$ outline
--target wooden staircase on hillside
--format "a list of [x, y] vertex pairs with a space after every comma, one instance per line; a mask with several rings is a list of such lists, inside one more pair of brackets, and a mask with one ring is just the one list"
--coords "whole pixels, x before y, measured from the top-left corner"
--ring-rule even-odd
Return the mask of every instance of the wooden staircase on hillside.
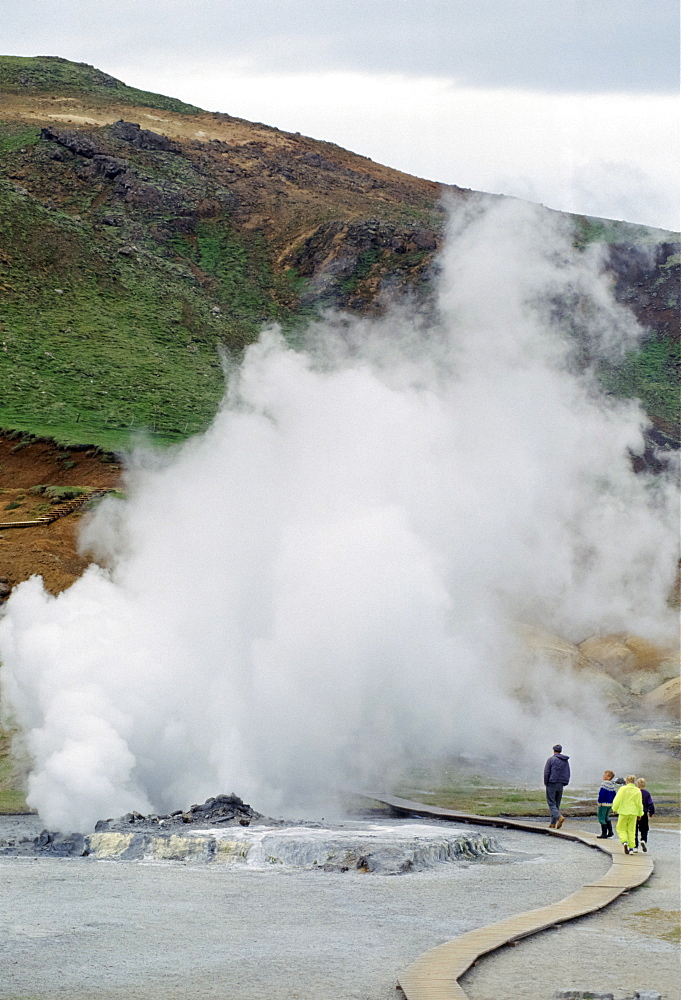
[[88, 501], [101, 498], [115, 491], [111, 489], [104, 489], [85, 493], [56, 505], [47, 513], [35, 519], [23, 521], [0, 522], [0, 530], [45, 525], [49, 524], [79, 508]]

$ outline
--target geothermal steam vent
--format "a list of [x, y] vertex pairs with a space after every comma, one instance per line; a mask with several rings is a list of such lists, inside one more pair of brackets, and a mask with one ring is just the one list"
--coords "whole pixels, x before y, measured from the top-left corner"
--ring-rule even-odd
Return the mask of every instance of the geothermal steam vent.
[[141, 451], [130, 460], [125, 498], [102, 501], [82, 534], [82, 544], [98, 558], [69, 589], [54, 598], [37, 575], [16, 586], [0, 618], [1, 699], [20, 730], [30, 765], [27, 799], [46, 827], [91, 835], [98, 819], [129, 813], [168, 814], [219, 789], [237, 789], [270, 815], [323, 816], [332, 790], [397, 785], [413, 763], [465, 755], [512, 758], [517, 771], [536, 775], [557, 733], [588, 762], [623, 744], [616, 722], [586, 671], [524, 649], [519, 627], [540, 629], [573, 644], [589, 636], [636, 634], [663, 647], [679, 642], [676, 615], [666, 601], [676, 576], [678, 497], [672, 475], [635, 473], [631, 456], [644, 454], [646, 417], [638, 402], [606, 394], [599, 385], [598, 364], [613, 363], [635, 348], [643, 332], [628, 309], [616, 302], [597, 247], [577, 249], [572, 227], [552, 214], [514, 201], [453, 212], [432, 317], [397, 309], [376, 320], [330, 317], [310, 326], [296, 350], [271, 327], [228, 374], [225, 399], [210, 428], [163, 458]]
[[440, 825], [410, 823], [388, 824], [359, 822], [342, 824], [332, 828], [313, 823], [288, 826], [260, 815], [235, 795], [221, 795], [187, 811], [161, 816], [130, 813], [118, 819], [98, 822], [94, 834], [59, 834], [45, 830], [32, 841], [27, 838], [19, 844], [0, 844], [0, 854], [93, 858], [99, 860], [210, 862], [264, 869], [279, 866], [328, 872], [356, 871], [365, 873], [398, 874], [423, 870], [447, 862], [484, 856], [499, 849], [492, 839], [482, 834], [464, 832]]

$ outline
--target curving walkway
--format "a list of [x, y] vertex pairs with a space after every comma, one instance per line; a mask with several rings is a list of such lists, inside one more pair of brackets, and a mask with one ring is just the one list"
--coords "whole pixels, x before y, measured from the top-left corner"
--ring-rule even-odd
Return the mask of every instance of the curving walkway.
[[598, 882], [589, 883], [558, 902], [526, 912], [469, 932], [424, 953], [405, 969], [397, 981], [408, 1000], [468, 1000], [468, 996], [457, 981], [483, 955], [550, 927], [603, 908], [628, 890], [644, 883], [652, 874], [654, 863], [650, 854], [625, 855], [618, 839], [602, 840], [587, 832], [565, 832], [543, 825], [499, 817], [487, 817], [428, 805], [389, 795], [368, 793], [364, 797], [386, 804], [398, 812], [538, 833], [579, 842], [611, 856], [612, 866]]

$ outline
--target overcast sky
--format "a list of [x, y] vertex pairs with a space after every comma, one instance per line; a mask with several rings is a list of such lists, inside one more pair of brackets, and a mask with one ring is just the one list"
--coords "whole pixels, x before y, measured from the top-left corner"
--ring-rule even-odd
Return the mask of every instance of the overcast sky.
[[170, 94], [205, 107], [335, 142], [410, 173], [478, 189], [521, 195], [557, 208], [678, 228], [678, 114], [679, 14], [677, 0], [118, 0], [110, 4], [93, 0], [2, 0], [1, 51], [21, 55], [53, 54], [93, 64], [133, 85]]

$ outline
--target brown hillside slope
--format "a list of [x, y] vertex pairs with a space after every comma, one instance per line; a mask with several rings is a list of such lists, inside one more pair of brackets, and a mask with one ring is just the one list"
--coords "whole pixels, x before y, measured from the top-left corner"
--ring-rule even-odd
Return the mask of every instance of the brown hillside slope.
[[[38, 487], [54, 487], [51, 494], [58, 500], [59, 492], [69, 488], [89, 490], [114, 489], [120, 485], [121, 469], [119, 463], [96, 449], [82, 450], [62, 449], [47, 441], [39, 441], [26, 444], [14, 438], [0, 436], [0, 522], [28, 520], [49, 512], [52, 505], [50, 496]], [[0, 600], [7, 598], [7, 589], [35, 574], [42, 575], [48, 590], [55, 594], [69, 587], [86, 567], [88, 561], [78, 554], [77, 541], [78, 529], [85, 511], [79, 510], [50, 524], [26, 528], [0, 529]]]
[[[2, 119], [51, 128], [55, 135], [78, 132], [106, 148], [112, 141], [98, 131], [121, 120], [141, 125], [141, 129], [171, 140], [181, 155], [189, 160], [196, 170], [230, 189], [230, 213], [245, 227], [262, 229], [274, 243], [281, 263], [292, 257], [298, 244], [328, 218], [341, 219], [347, 223], [375, 215], [409, 223], [410, 216], [439, 211], [438, 202], [444, 190], [459, 198], [467, 195], [463, 189], [413, 177], [331, 144], [218, 113], [181, 114], [125, 104], [102, 107], [85, 95], [77, 97], [1, 94]], [[16, 168], [12, 179], [25, 182], [29, 191], [50, 196], [56, 204], [68, 204], [59, 191], [45, 191], [46, 183], [54, 182], [54, 171], [43, 171], [44, 177], [29, 163]], [[198, 217], [213, 217], [226, 205], [198, 203], [195, 208]], [[163, 149], [162, 145], [148, 145], [147, 150]], [[107, 191], [103, 184], [97, 194]]]

